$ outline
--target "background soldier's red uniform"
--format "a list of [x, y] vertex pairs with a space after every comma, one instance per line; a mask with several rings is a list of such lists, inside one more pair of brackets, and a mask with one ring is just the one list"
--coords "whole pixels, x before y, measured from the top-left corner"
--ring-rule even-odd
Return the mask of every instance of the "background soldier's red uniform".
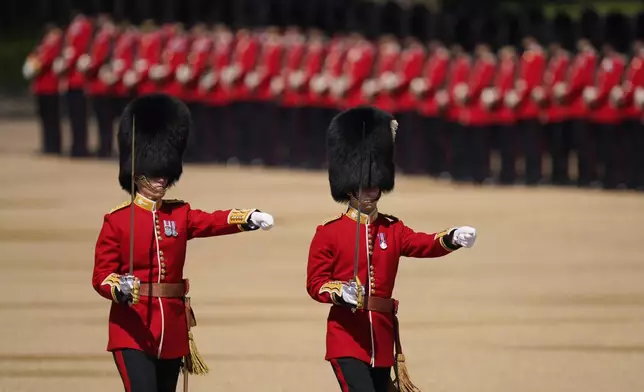
[[61, 154], [61, 124], [60, 113], [59, 80], [53, 69], [53, 64], [55, 60], [61, 53], [63, 45], [63, 35], [60, 29], [51, 26], [39, 45], [27, 58], [23, 72], [25, 77], [32, 80], [31, 91], [35, 95], [38, 113], [41, 124], [42, 138], [42, 152], [46, 154]]
[[427, 138], [427, 160], [428, 170], [431, 175], [437, 176], [448, 169], [447, 164], [447, 155], [452, 151], [449, 151], [449, 137], [447, 125], [442, 116], [444, 109], [439, 107], [436, 94], [444, 88], [447, 81], [447, 76], [450, 63], [450, 53], [444, 46], [439, 46], [429, 55], [420, 76], [410, 87], [416, 109], [422, 119], [421, 123]]
[[157, 80], [157, 84], [162, 92], [171, 95], [180, 99], [186, 102], [186, 91], [183, 85], [177, 78], [177, 73], [179, 66], [187, 64], [190, 45], [190, 41], [187, 33], [182, 31], [174, 34], [167, 41], [165, 47], [162, 51], [161, 60], [161, 65], [166, 67], [164, 76]]
[[568, 166], [571, 138], [571, 125], [569, 122], [569, 115], [567, 107], [563, 103], [556, 99], [555, 90], [555, 86], [565, 83], [570, 63], [570, 56], [568, 52], [562, 50], [557, 53], [551, 58], [545, 71], [543, 84], [542, 113], [548, 135], [549, 149], [552, 161], [552, 169], [551, 180], [554, 184], [563, 185], [569, 183], [569, 173]]
[[[388, 79], [390, 80], [399, 77], [396, 73], [397, 69], [397, 65], [401, 56], [401, 52], [399, 44], [395, 41], [390, 41], [380, 45], [373, 65], [373, 78], [369, 82], [375, 82], [374, 91], [368, 91], [368, 81], [363, 84], [363, 103], [373, 104], [374, 106], [391, 113], [396, 113], [397, 103], [394, 97], [394, 91], [387, 90]], [[396, 39], [392, 37], [391, 40]]]
[[78, 15], [70, 25], [66, 33], [65, 44], [59, 66], [54, 64], [55, 69], [60, 67], [60, 75], [63, 75], [63, 84], [67, 90], [66, 95], [72, 133], [72, 148], [71, 155], [75, 157], [84, 157], [89, 155], [88, 148], [88, 129], [87, 102], [84, 89], [85, 81], [83, 74], [78, 68], [78, 58], [89, 51], [93, 32], [93, 27], [91, 21], [83, 15]]
[[365, 40], [359, 40], [357, 44], [353, 45], [348, 51], [343, 69], [343, 77], [346, 78], [346, 86], [341, 96], [337, 97], [337, 103], [338, 107], [344, 109], [368, 103], [362, 94], [362, 88], [364, 81], [370, 76], [373, 65], [375, 53], [373, 45], [369, 42]]
[[597, 180], [597, 174], [594, 168], [594, 152], [596, 145], [594, 136], [588, 126], [587, 118], [588, 116], [587, 107], [584, 101], [583, 92], [585, 88], [593, 85], [594, 79], [597, 56], [595, 52], [590, 50], [585, 50], [576, 55], [569, 70], [565, 92], [560, 99], [568, 108], [568, 115], [572, 122], [574, 145], [577, 153], [578, 161], [578, 185], [587, 186], [593, 181]]
[[527, 185], [537, 185], [542, 178], [542, 139], [541, 124], [539, 118], [540, 108], [533, 98], [533, 92], [535, 88], [541, 85], [546, 65], [545, 53], [539, 48], [531, 48], [522, 54], [519, 64], [519, 73], [515, 88], [518, 99], [515, 110], [518, 122], [518, 132], [525, 161], [525, 180]]
[[496, 96], [491, 105], [489, 111], [496, 125], [501, 162], [501, 168], [499, 176], [499, 182], [506, 185], [513, 184], [516, 179], [516, 152], [515, 148], [516, 134], [516, 116], [514, 110], [504, 104], [506, 94], [512, 90], [515, 86], [518, 66], [516, 55], [514, 49], [506, 48], [501, 50], [499, 58], [499, 65], [494, 82], [494, 91]]
[[124, 27], [116, 40], [112, 56], [111, 69], [114, 81], [114, 86], [112, 92], [114, 99], [114, 104], [117, 115], [120, 115], [127, 104], [133, 96], [131, 87], [127, 86], [124, 82], [124, 77], [127, 71], [133, 67], [134, 65], [138, 43], [138, 33], [133, 27]]
[[625, 61], [621, 56], [615, 53], [604, 58], [601, 62], [595, 76], [596, 84], [593, 90], [595, 97], [587, 103], [591, 121], [597, 138], [599, 164], [604, 167], [602, 182], [605, 188], [614, 189], [619, 185], [626, 182], [625, 168], [622, 166], [625, 162], [621, 159], [626, 151], [628, 139], [620, 127], [622, 116], [621, 110], [610, 103], [610, 93], [621, 81], [625, 66]]
[[640, 53], [635, 53], [628, 66], [626, 73], [625, 79], [622, 85], [623, 96], [620, 103], [616, 104], [622, 109], [622, 114], [624, 118], [624, 126], [627, 137], [631, 142], [631, 147], [628, 152], [628, 157], [627, 164], [629, 168], [627, 183], [628, 187], [632, 189], [640, 189], [644, 188], [644, 153], [644, 132], [642, 132], [642, 121], [643, 111], [635, 103], [634, 96], [636, 90], [644, 90], [644, 56]]
[[100, 157], [110, 157], [113, 152], [113, 122], [116, 115], [110, 97], [112, 85], [103, 79], [100, 74], [102, 69], [111, 59], [116, 37], [116, 31], [114, 26], [110, 22], [100, 28], [93, 42], [89, 53], [86, 58], [89, 63], [84, 73], [86, 81], [86, 91], [91, 100], [99, 131], [99, 147], [97, 155]]
[[156, 81], [152, 80], [150, 76], [150, 71], [153, 66], [160, 64], [162, 60], [163, 40], [163, 36], [160, 30], [153, 31], [143, 32], [139, 37], [139, 44], [137, 52], [137, 59], [134, 64], [134, 69], [137, 80], [136, 87], [136, 94], [140, 96], [160, 91]]
[[[465, 86], [468, 80], [471, 70], [471, 62], [470, 58], [467, 54], [463, 53], [452, 59], [449, 66], [448, 77], [446, 87], [446, 97], [444, 104], [446, 108], [446, 118], [450, 122], [451, 150], [452, 174], [455, 180], [459, 181], [463, 181], [467, 180], [467, 167], [465, 163], [469, 158], [466, 156], [467, 152], [463, 147], [464, 139], [466, 136], [464, 127], [459, 121], [460, 116], [463, 109], [458, 103], [456, 97], [456, 87]], [[440, 100], [442, 98], [436, 97]]]
[[466, 169], [467, 177], [471, 176], [475, 183], [481, 184], [490, 174], [490, 148], [488, 139], [490, 138], [490, 127], [494, 120], [482, 102], [481, 95], [484, 89], [493, 85], [496, 68], [496, 60], [491, 52], [487, 52], [476, 59], [469, 76], [466, 103], [460, 112], [459, 122], [467, 128], [466, 135], [463, 140], [465, 153], [463, 157], [469, 165]]

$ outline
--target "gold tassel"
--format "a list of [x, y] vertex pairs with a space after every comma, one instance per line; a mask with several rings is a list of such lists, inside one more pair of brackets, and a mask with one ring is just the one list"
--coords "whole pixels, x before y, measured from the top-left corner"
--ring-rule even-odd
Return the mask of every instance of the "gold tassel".
[[396, 380], [396, 384], [399, 392], [420, 392], [420, 389], [415, 386], [410, 379], [408, 371], [405, 362], [405, 358], [404, 354], [397, 354], [398, 380]]
[[189, 347], [190, 351], [189, 355], [184, 358], [185, 364], [184, 371], [186, 371], [190, 374], [199, 375], [205, 375], [210, 371], [198, 351], [191, 331], [188, 332], [189, 340]]

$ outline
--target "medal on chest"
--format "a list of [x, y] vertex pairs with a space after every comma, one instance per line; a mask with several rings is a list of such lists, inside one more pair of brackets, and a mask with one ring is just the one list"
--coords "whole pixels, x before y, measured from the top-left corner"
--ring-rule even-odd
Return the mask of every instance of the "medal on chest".
[[176, 225], [175, 221], [170, 221], [164, 220], [164, 230], [166, 237], [177, 237], [178, 235], [177, 231], [176, 230]]
[[378, 233], [377, 237], [378, 237], [380, 249], [384, 250], [387, 249], [388, 245], [387, 245], [385, 233]]

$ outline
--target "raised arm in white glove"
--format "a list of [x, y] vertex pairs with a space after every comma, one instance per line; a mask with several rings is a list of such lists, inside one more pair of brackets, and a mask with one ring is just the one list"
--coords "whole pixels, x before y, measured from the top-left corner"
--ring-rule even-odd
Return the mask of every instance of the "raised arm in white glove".
[[455, 245], [467, 248], [473, 247], [476, 240], [477, 233], [475, 228], [467, 226], [456, 227], [452, 235], [452, 243]]
[[250, 215], [249, 220], [249, 224], [254, 226], [263, 230], [269, 230], [273, 227], [274, 223], [274, 219], [272, 215], [263, 212], [255, 211]]

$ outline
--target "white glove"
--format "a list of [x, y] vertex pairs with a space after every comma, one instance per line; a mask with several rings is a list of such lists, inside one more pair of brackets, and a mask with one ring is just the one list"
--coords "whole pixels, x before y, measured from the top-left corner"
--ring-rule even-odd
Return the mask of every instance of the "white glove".
[[507, 92], [504, 100], [507, 107], [511, 108], [515, 108], [519, 102], [519, 98], [518, 94], [515, 90], [511, 90]]
[[644, 106], [644, 88], [638, 87], [637, 87], [634, 92], [634, 99], [635, 103], [638, 108], [643, 108]]
[[596, 101], [597, 97], [597, 89], [594, 87], [586, 87], [583, 91], [583, 97], [587, 104], [592, 104]]
[[448, 105], [449, 101], [449, 96], [448, 92], [444, 90], [441, 90], [436, 93], [435, 97], [438, 104], [441, 108], [443, 108]]
[[101, 81], [106, 84], [111, 86], [112, 85], [116, 82], [116, 77], [112, 71], [110, 66], [104, 65], [99, 70], [98, 76]]
[[373, 98], [373, 97], [378, 91], [379, 90], [377, 81], [374, 79], [369, 79], [364, 82], [361, 90], [364, 97], [369, 99]]
[[299, 70], [294, 72], [289, 75], [289, 84], [290, 88], [294, 89], [298, 89], [302, 85], [305, 80], [305, 76], [304, 71]]
[[251, 214], [249, 219], [250, 223], [265, 230], [269, 230], [273, 227], [274, 223], [274, 218], [270, 214], [256, 211]]
[[283, 92], [285, 87], [284, 80], [283, 78], [278, 76], [273, 78], [270, 83], [270, 89], [271, 93], [275, 96], [279, 95]]
[[135, 304], [139, 302], [139, 292], [140, 282], [139, 278], [129, 274], [127, 275], [121, 275], [119, 279], [119, 287], [118, 289], [122, 295], [121, 300], [122, 302], [126, 302], [130, 305]]
[[88, 70], [91, 64], [91, 58], [88, 54], [84, 54], [79, 57], [79, 58], [77, 62], [77, 70], [84, 73]]
[[[358, 284], [353, 280], [347, 283], [343, 283], [341, 293], [341, 298], [343, 302], [350, 305], [357, 306], [358, 304], [357, 300], [358, 294]], [[364, 296], [365, 290], [364, 292], [364, 287], [360, 287]]]
[[125, 69], [125, 61], [121, 59], [116, 59], [112, 61], [112, 69], [115, 71], [113, 72], [119, 73]]
[[481, 95], [481, 99], [484, 104], [486, 107], [490, 107], [498, 101], [499, 97], [498, 91], [494, 87], [490, 87], [488, 88], [484, 88], [482, 91]]
[[536, 86], [532, 91], [532, 96], [533, 100], [539, 103], [543, 101], [545, 97], [545, 93], [543, 88], [539, 86]]
[[138, 73], [143, 73], [146, 69], [148, 67], [148, 63], [147, 60], [143, 59], [137, 59], [135, 63], [135, 67], [134, 67]]
[[468, 226], [457, 227], [452, 236], [452, 241], [454, 245], [458, 245], [467, 248], [472, 248], [476, 240], [476, 229]]
[[246, 86], [250, 89], [252, 90], [254, 89], [259, 85], [260, 81], [260, 76], [259, 72], [250, 72], [246, 77], [244, 81]]
[[561, 98], [562, 97], [566, 94], [567, 90], [567, 86], [566, 84], [562, 82], [557, 82], [553, 87], [554, 93], [557, 98]]
[[215, 73], [211, 71], [209, 71], [201, 78], [199, 83], [201, 88], [208, 91], [212, 89], [212, 87], [216, 84], [217, 80]]
[[23, 76], [27, 79], [31, 79], [36, 73], [39, 68], [39, 64], [38, 62], [35, 58], [31, 57], [26, 60], [22, 70], [23, 72]]
[[66, 67], [66, 65], [65, 60], [61, 57], [57, 57], [54, 61], [52, 66], [53, 70], [56, 74], [60, 74], [64, 72]]
[[190, 81], [193, 76], [193, 72], [192, 67], [186, 64], [181, 64], [178, 68], [175, 75], [176, 78], [179, 82], [184, 84]]
[[423, 94], [428, 91], [429, 86], [427, 82], [424, 78], [416, 78], [414, 79], [413, 79], [410, 85], [410, 89], [414, 94], [419, 96]]
[[612, 88], [610, 93], [611, 101], [615, 106], [619, 105], [622, 101], [624, 96], [624, 92], [621, 86], [616, 86]]
[[130, 87], [131, 87], [138, 83], [139, 79], [137, 73], [133, 70], [129, 70], [125, 72], [123, 79], [125, 86]]

